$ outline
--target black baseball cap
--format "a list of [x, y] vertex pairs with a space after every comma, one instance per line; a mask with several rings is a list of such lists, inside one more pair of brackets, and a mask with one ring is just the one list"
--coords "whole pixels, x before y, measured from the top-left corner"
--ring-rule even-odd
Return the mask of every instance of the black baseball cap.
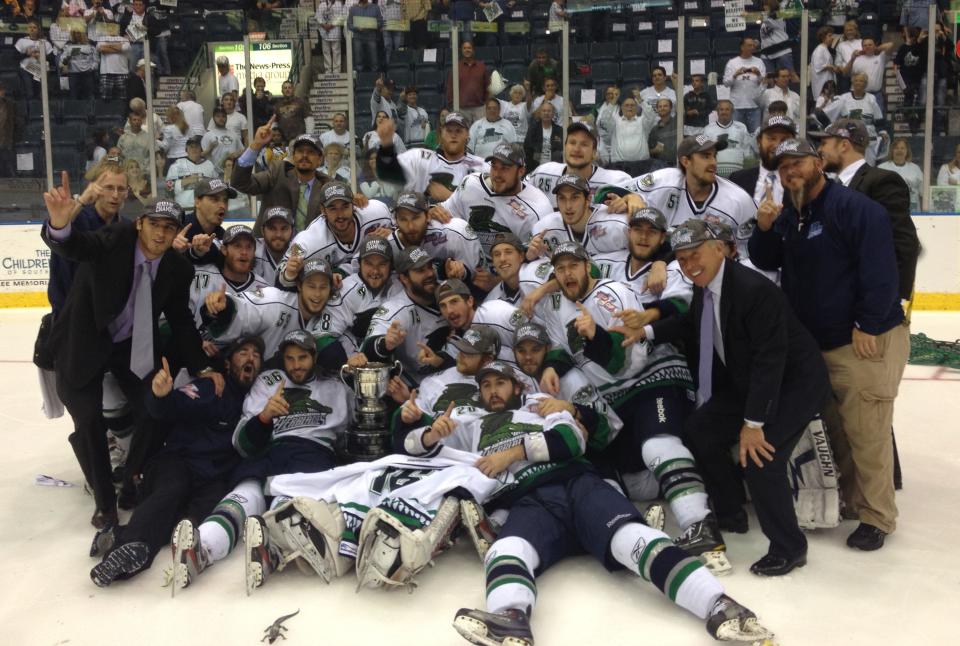
[[567, 138], [569, 138], [570, 134], [577, 131], [581, 131], [586, 133], [593, 139], [595, 143], [598, 142], [598, 137], [595, 128], [587, 122], [582, 121], [578, 121], [570, 124], [567, 128]]
[[860, 147], [866, 147], [869, 143], [869, 134], [863, 121], [857, 119], [843, 118], [837, 120], [829, 125], [824, 131], [814, 131], [807, 134], [811, 139], [820, 140], [832, 137], [840, 138], [848, 140], [853, 144]]
[[477, 372], [476, 379], [477, 383], [480, 383], [484, 376], [491, 373], [500, 375], [516, 382], [518, 382], [518, 378], [512, 367], [507, 363], [500, 361], [494, 361], [484, 366]]
[[237, 197], [238, 192], [226, 182], [218, 178], [203, 178], [198, 182], [194, 193], [196, 197], [200, 197], [218, 194], [225, 191], [231, 199]]
[[327, 276], [332, 282], [332, 269], [330, 265], [326, 260], [320, 259], [311, 259], [304, 264], [298, 277], [301, 282], [313, 274], [322, 274]]
[[541, 324], [534, 322], [529, 322], [520, 326], [515, 330], [513, 338], [513, 344], [515, 348], [520, 343], [527, 340], [532, 340], [541, 345], [549, 345], [550, 341], [549, 336], [546, 330]]
[[808, 156], [819, 157], [818, 153], [807, 141], [794, 138], [785, 140], [779, 144], [774, 154], [773, 164], [773, 169], [778, 168], [782, 160], [787, 157], [801, 157]]
[[352, 202], [354, 197], [350, 186], [343, 182], [339, 181], [330, 181], [323, 185], [322, 190], [322, 203], [324, 207], [331, 205], [333, 202], [340, 201]]
[[637, 225], [643, 222], [648, 222], [660, 230], [667, 231], [667, 223], [664, 214], [658, 209], [651, 207], [644, 207], [635, 210], [631, 215], [629, 221], [629, 226]]
[[395, 204], [394, 211], [402, 209], [420, 213], [427, 211], [427, 204], [425, 196], [422, 193], [413, 191], [405, 191], [398, 196]]
[[583, 246], [579, 243], [574, 241], [564, 241], [557, 245], [551, 256], [551, 264], [556, 264], [559, 258], [566, 255], [570, 255], [582, 260], [590, 260], [590, 257]]
[[316, 353], [316, 342], [313, 336], [306, 331], [301, 329], [288, 332], [283, 338], [278, 347], [278, 352], [282, 353], [288, 345], [294, 345], [315, 355]]
[[515, 143], [506, 143], [504, 142], [497, 145], [491, 154], [486, 157], [485, 161], [489, 162], [493, 160], [497, 160], [506, 164], [518, 166], [525, 166], [525, 156], [522, 145]]
[[768, 130], [778, 128], [790, 131], [795, 138], [799, 131], [795, 122], [789, 117], [785, 116], [775, 115], [767, 118], [760, 130], [761, 134]]
[[182, 209], [178, 203], [172, 200], [160, 198], [146, 203], [139, 217], [145, 217], [169, 219], [175, 220], [179, 225], [182, 217]]
[[295, 138], [290, 147], [291, 150], [295, 150], [298, 146], [305, 145], [309, 145], [322, 154], [323, 150], [323, 147], [318, 138], [314, 135], [304, 133]]
[[570, 174], [563, 174], [558, 180], [552, 191], [553, 194], [558, 194], [560, 189], [564, 187], [571, 187], [587, 195], [590, 193], [590, 187], [588, 181], [578, 175]]
[[249, 238], [255, 245], [255, 238], [252, 229], [246, 225], [238, 224], [229, 227], [226, 231], [223, 238], [222, 244], [228, 245], [235, 241], [237, 238], [245, 236]]
[[498, 232], [494, 237], [493, 241], [490, 247], [491, 254], [495, 247], [501, 244], [508, 244], [512, 246], [522, 254], [525, 253], [524, 245], [514, 233], [510, 232]]
[[461, 336], [454, 336], [450, 338], [450, 343], [461, 352], [467, 354], [490, 354], [495, 356], [499, 353], [501, 345], [499, 336], [489, 326], [481, 325], [475, 325], [470, 328]]
[[438, 304], [444, 299], [450, 296], [461, 295], [464, 299], [472, 295], [469, 288], [461, 279], [451, 278], [440, 283], [435, 290], [435, 297]]
[[455, 112], [451, 112], [444, 118], [443, 126], [454, 125], [469, 129], [469, 125], [467, 119], [462, 114]]
[[421, 247], [417, 246], [410, 246], [403, 249], [400, 253], [395, 265], [397, 273], [405, 273], [413, 269], [421, 268], [432, 262], [433, 258], [429, 253]]
[[294, 217], [291, 210], [282, 206], [276, 206], [266, 210], [264, 218], [264, 223], [265, 223], [277, 218], [282, 219], [292, 225], [294, 224]]
[[708, 151], [712, 149], [718, 151], [724, 150], [728, 145], [726, 140], [715, 140], [704, 134], [684, 138], [678, 147], [677, 154], [678, 157], [689, 156], [695, 153]]
[[719, 239], [716, 233], [706, 222], [696, 219], [690, 219], [680, 225], [672, 232], [670, 241], [672, 249], [676, 251], [698, 247], [705, 242]]
[[391, 246], [385, 238], [370, 236], [369, 235], [364, 237], [360, 244], [359, 257], [361, 260], [372, 255], [378, 255], [383, 257], [390, 261], [393, 259], [393, 252]]
[[265, 352], [265, 344], [262, 338], [257, 335], [249, 335], [247, 336], [242, 336], [234, 341], [223, 351], [222, 356], [227, 359], [228, 359], [245, 345], [250, 344], [254, 345], [262, 358]]

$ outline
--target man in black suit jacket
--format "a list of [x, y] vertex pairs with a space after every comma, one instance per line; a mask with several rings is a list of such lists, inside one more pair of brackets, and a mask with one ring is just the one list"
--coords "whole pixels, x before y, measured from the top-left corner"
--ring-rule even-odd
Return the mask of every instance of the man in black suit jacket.
[[768, 186], [772, 198], [775, 202], [781, 203], [790, 196], [784, 196], [778, 172], [772, 170], [775, 151], [781, 142], [797, 136], [799, 132], [794, 121], [787, 116], [772, 116], [767, 118], [757, 135], [757, 144], [760, 161], [759, 165], [733, 172], [728, 179], [737, 185], [754, 198], [758, 204], [767, 197]]
[[[191, 373], [203, 375], [208, 366], [188, 303], [193, 271], [190, 262], [170, 246], [179, 229], [180, 207], [173, 201], [161, 200], [147, 207], [135, 223], [123, 219], [93, 232], [72, 230], [71, 224], [81, 207], [71, 196], [67, 172], [63, 173], [63, 185], [44, 194], [49, 217], [40, 235], [54, 253], [80, 264], [64, 306], [53, 325], [49, 343], [55, 359], [58, 394], [74, 420], [75, 430], [69, 438], [86, 479], [94, 493], [97, 509], [92, 522], [99, 529], [115, 525], [117, 512], [102, 411], [102, 382], [105, 371], [113, 372], [131, 407], [141, 436], [145, 431], [143, 409], [143, 380], [131, 370], [131, 353], [136, 297], [134, 285], [135, 261], [144, 262], [151, 273], [152, 323], [154, 356], [147, 359], [147, 365], [156, 367], [160, 344], [158, 318], [163, 312], [171, 331], [171, 362], [187, 367]], [[134, 443], [142, 446], [152, 438], [135, 436]], [[128, 466], [128, 478], [136, 474], [136, 461]], [[145, 454], [147, 450], [131, 448], [132, 453]], [[214, 379], [222, 386], [222, 376]]]
[[911, 300], [920, 246], [918, 237], [910, 212], [910, 200], [909, 189], [902, 177], [894, 172], [873, 167], [866, 163], [864, 153], [870, 139], [863, 121], [854, 119], [839, 119], [821, 132], [809, 132], [810, 139], [820, 140], [818, 150], [823, 160], [823, 171], [837, 173], [839, 181], [844, 185], [865, 195], [885, 208], [890, 218], [893, 234], [894, 247], [899, 277], [898, 294], [902, 300]]
[[[807, 542], [797, 523], [787, 471], [790, 455], [803, 430], [819, 411], [829, 390], [827, 371], [814, 340], [794, 316], [782, 292], [767, 277], [724, 258], [723, 245], [710, 227], [700, 220], [689, 220], [676, 229], [670, 240], [684, 274], [695, 284], [691, 307], [684, 316], [666, 318], [644, 328], [645, 336], [655, 344], [683, 340], [690, 365], [697, 379], [698, 409], [686, 420], [685, 439], [697, 461], [722, 528], [745, 531], [745, 518], [742, 508], [745, 498], [740, 474], [730, 458], [729, 448], [740, 441], [739, 461], [748, 484], [761, 528], [770, 541], [769, 553], [751, 566], [751, 571], [760, 575], [783, 575], [806, 562]], [[712, 353], [701, 362], [703, 320], [712, 321]], [[705, 291], [712, 305], [703, 319]]]

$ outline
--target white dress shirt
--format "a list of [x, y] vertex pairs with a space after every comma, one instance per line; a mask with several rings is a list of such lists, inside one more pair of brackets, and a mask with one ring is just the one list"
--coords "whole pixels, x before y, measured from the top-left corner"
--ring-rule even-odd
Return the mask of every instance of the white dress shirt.
[[837, 178], [844, 187], [848, 186], [853, 177], [862, 165], [866, 164], [865, 159], [861, 159], [850, 164], [841, 171], [838, 174]]

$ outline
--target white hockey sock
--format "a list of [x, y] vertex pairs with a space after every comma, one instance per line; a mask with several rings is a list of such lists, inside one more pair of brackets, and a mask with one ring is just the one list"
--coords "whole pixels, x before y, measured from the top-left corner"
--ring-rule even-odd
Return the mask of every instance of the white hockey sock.
[[528, 541], [518, 537], [508, 537], [497, 541], [492, 545], [485, 558], [487, 611], [495, 614], [511, 608], [519, 609], [529, 614], [535, 605], [536, 595], [536, 587], [534, 573], [539, 563], [539, 557], [536, 551]]
[[198, 529], [202, 546], [207, 552], [212, 562], [226, 557], [234, 547], [242, 533], [247, 516], [264, 513], [266, 505], [262, 487], [258, 481], [249, 479], [241, 482], [225, 497], [217, 505], [213, 512], [204, 521]]
[[630, 523], [621, 527], [612, 537], [610, 547], [612, 556], [630, 571], [655, 584], [664, 594], [678, 605], [691, 612], [702, 619], [706, 618], [716, 600], [725, 590], [701, 562], [675, 546], [665, 533], [639, 523]]
[[660, 435], [649, 439], [643, 444], [642, 455], [645, 465], [654, 473], [680, 527], [684, 529], [693, 523], [703, 519], [709, 513], [708, 500], [702, 479], [698, 472], [692, 455], [677, 436]]

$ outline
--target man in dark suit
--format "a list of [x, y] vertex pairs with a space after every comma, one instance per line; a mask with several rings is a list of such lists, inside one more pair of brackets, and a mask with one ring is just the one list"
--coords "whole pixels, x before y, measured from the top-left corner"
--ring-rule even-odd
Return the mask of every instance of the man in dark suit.
[[[158, 318], [163, 312], [171, 330], [171, 361], [201, 376], [209, 369], [188, 303], [193, 271], [189, 261], [170, 247], [179, 225], [180, 207], [173, 201], [161, 200], [148, 206], [135, 223], [122, 219], [93, 232], [76, 230], [70, 225], [81, 209], [80, 203], [71, 197], [68, 175], [64, 171], [62, 186], [43, 194], [49, 217], [40, 235], [54, 253], [79, 264], [72, 286], [52, 329], [49, 343], [55, 360], [58, 394], [74, 420], [75, 430], [69, 439], [97, 504], [92, 522], [99, 530], [117, 524], [116, 503], [102, 412], [102, 377], [108, 370], [115, 376], [133, 410], [139, 432], [131, 449], [127, 478], [135, 476], [152, 441], [143, 416], [143, 378], [152, 372], [157, 364], [159, 345]], [[222, 376], [213, 378], [222, 389]]]
[[795, 317], [782, 292], [770, 280], [752, 270], [725, 259], [723, 244], [710, 227], [700, 220], [689, 220], [675, 230], [670, 240], [683, 273], [695, 284], [691, 308], [683, 316], [667, 318], [644, 328], [644, 334], [653, 344], [684, 341], [688, 360], [697, 377], [697, 408], [686, 421], [685, 440], [695, 457], [722, 528], [746, 531], [745, 498], [739, 469], [730, 459], [730, 448], [739, 441], [739, 462], [751, 493], [760, 526], [770, 541], [769, 553], [750, 567], [755, 574], [770, 576], [785, 574], [806, 563], [807, 542], [797, 523], [787, 471], [790, 454], [804, 429], [820, 410], [829, 390], [827, 371], [814, 340]]
[[797, 136], [798, 130], [796, 123], [787, 116], [770, 116], [764, 122], [756, 137], [760, 163], [759, 165], [733, 172], [728, 179], [752, 196], [758, 204], [767, 197], [768, 187], [774, 200], [779, 204], [785, 199], [782, 188], [777, 170], [772, 170], [774, 153], [781, 142]]

